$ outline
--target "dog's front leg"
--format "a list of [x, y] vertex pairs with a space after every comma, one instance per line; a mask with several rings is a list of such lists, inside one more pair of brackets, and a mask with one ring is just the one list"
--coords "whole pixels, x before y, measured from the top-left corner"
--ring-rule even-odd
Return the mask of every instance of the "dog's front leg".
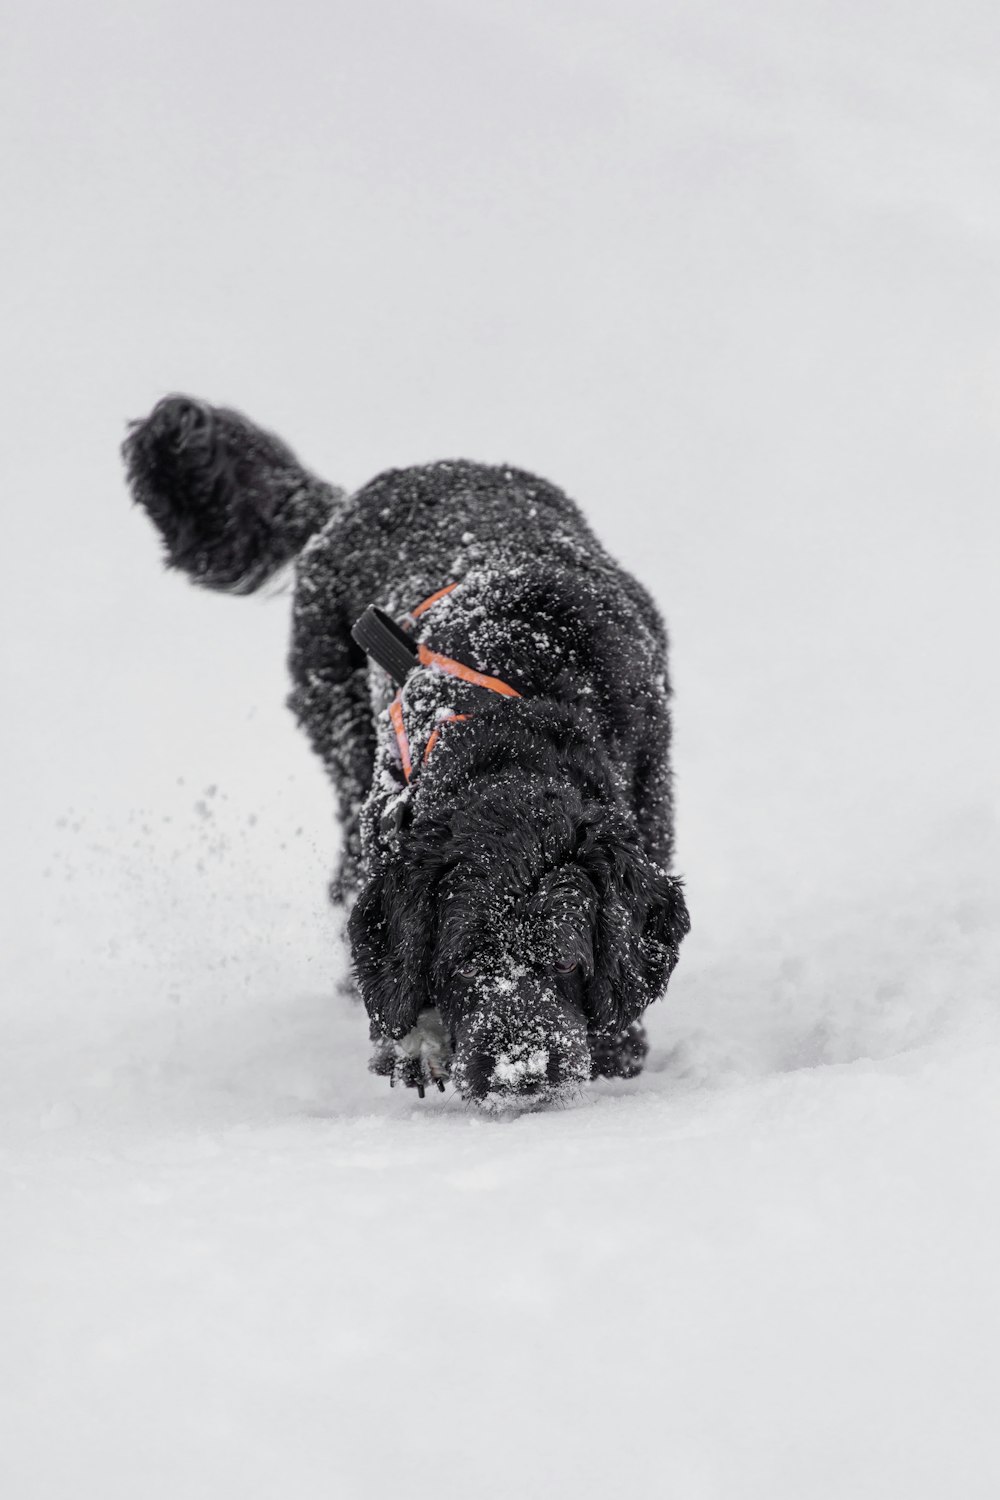
[[420, 1098], [424, 1097], [427, 1088], [434, 1087], [443, 1092], [451, 1071], [452, 1053], [448, 1036], [437, 1009], [427, 1009], [421, 1013], [416, 1026], [400, 1040], [377, 1036], [373, 1037], [374, 1046], [368, 1069], [375, 1074], [388, 1077], [392, 1087], [398, 1082], [417, 1091]]

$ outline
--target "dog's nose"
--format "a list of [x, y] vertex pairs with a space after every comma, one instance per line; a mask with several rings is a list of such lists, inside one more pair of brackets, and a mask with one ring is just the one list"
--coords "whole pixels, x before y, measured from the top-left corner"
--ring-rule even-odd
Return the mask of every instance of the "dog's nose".
[[569, 1091], [590, 1076], [590, 1055], [586, 1024], [581, 1014], [555, 994], [529, 986], [520, 987], [516, 996], [489, 997], [458, 1027], [453, 1078], [462, 1095], [471, 1101], [497, 1107], [552, 1098]]
[[535, 1045], [520, 1046], [515, 1041], [505, 1049], [497, 1052], [487, 1049], [470, 1057], [464, 1076], [463, 1093], [480, 1101], [488, 1096], [528, 1097], [544, 1092], [547, 1086], [557, 1085], [564, 1081], [565, 1067], [558, 1054], [546, 1047]]

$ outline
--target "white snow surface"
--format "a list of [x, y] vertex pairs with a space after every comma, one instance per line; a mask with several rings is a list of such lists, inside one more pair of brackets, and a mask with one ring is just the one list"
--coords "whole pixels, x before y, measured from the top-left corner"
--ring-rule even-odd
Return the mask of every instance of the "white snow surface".
[[[3, 382], [3, 919], [0, 1058], [0, 1493], [8, 1500], [201, 1500], [345, 1497], [995, 1497], [1000, 1491], [1000, 1104], [997, 760], [1000, 21], [989, 5], [608, 0], [301, 6], [12, 2], [0, 62]], [[366, 1024], [335, 986], [345, 967], [323, 891], [336, 852], [331, 793], [283, 707], [288, 598], [212, 598], [161, 572], [149, 524], [127, 504], [116, 451], [124, 423], [172, 388], [245, 407], [332, 481], [355, 486], [386, 466], [459, 455], [535, 468], [579, 498], [607, 544], [655, 590], [672, 628], [680, 866], [694, 921], [667, 999], [651, 1012], [652, 1059], [641, 1080], [590, 1087], [561, 1109], [494, 1120], [436, 1093], [423, 1102], [366, 1074]]]

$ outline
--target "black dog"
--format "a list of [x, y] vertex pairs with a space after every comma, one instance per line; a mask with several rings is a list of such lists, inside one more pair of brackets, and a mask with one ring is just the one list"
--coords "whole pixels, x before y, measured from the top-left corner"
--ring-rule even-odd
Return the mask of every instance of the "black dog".
[[[669, 874], [673, 848], [665, 630], [646, 591], [610, 559], [569, 499], [549, 483], [519, 470], [453, 461], [386, 473], [350, 497], [305, 472], [288, 448], [237, 413], [170, 396], [132, 428], [123, 448], [132, 490], [162, 534], [169, 564], [208, 588], [248, 593], [296, 556], [290, 704], [335, 783], [344, 833], [344, 855], [330, 895], [347, 907], [357, 980], [371, 1021], [375, 1070], [420, 1089], [451, 1076], [464, 1097], [493, 1105], [552, 1099], [593, 1075], [634, 1076], [647, 1051], [639, 1016], [665, 988], [689, 922], [680, 882]], [[369, 662], [351, 630], [374, 600], [357, 634], [382, 667]], [[386, 666], [405, 684], [396, 694]]]

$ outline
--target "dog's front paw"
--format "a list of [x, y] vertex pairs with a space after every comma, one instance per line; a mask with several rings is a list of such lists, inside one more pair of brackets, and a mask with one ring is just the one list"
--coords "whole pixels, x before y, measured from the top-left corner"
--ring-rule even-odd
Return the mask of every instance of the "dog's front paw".
[[618, 1034], [608, 1037], [591, 1038], [591, 1078], [603, 1077], [629, 1079], [638, 1076], [642, 1071], [649, 1048], [645, 1028], [637, 1021]]
[[451, 1071], [452, 1055], [447, 1035], [436, 1010], [427, 1010], [421, 1014], [417, 1025], [401, 1040], [376, 1037], [368, 1069], [377, 1075], [387, 1077], [392, 1088], [398, 1083], [417, 1090], [419, 1098], [424, 1098], [427, 1089], [433, 1087], [443, 1092]]

